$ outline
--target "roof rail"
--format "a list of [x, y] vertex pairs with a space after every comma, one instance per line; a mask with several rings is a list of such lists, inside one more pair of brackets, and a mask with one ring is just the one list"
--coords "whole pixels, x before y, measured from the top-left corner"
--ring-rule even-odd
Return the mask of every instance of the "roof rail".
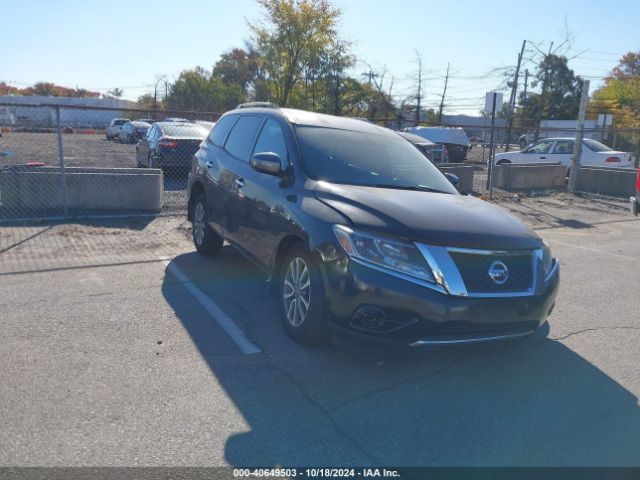
[[278, 106], [270, 102], [246, 102], [248, 103], [244, 103], [237, 105], [236, 109], [253, 108], [278, 108]]

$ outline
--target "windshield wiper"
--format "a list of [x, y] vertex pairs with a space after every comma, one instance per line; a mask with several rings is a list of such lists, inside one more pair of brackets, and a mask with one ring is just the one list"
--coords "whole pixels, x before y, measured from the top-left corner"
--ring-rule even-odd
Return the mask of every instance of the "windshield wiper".
[[448, 194], [451, 192], [448, 192], [421, 185], [408, 185], [386, 184], [375, 184], [374, 186], [378, 188], [383, 188], [404, 190], [417, 191], [421, 191], [435, 193], [441, 193]]

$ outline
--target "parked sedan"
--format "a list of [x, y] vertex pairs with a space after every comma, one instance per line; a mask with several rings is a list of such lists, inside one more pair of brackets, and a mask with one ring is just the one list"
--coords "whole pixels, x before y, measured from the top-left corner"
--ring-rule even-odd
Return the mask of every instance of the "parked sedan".
[[501, 208], [476, 198], [460, 194], [452, 184], [456, 179], [443, 175], [420, 151], [391, 130], [358, 120], [290, 109], [268, 108], [244, 108], [225, 113], [195, 155], [188, 183], [188, 218], [192, 221], [194, 246], [201, 255], [216, 255], [226, 241], [266, 271], [277, 300], [285, 331], [302, 344], [321, 342], [330, 331], [372, 341], [408, 346], [478, 343], [523, 338], [536, 332], [552, 311], [559, 286], [559, 267], [549, 248], [535, 232]]
[[[544, 138], [520, 151], [508, 152], [495, 155], [495, 165], [525, 163], [559, 163], [569, 168], [571, 167], [575, 139], [568, 137], [560, 138]], [[582, 151], [579, 164], [586, 166], [621, 167], [633, 167], [631, 153], [616, 151], [594, 139], [583, 139]]]
[[149, 123], [138, 121], [132, 121], [124, 124], [118, 134], [117, 138], [120, 143], [135, 143], [143, 138], [146, 134], [148, 130], [151, 126]]
[[145, 137], [139, 141], [136, 147], [136, 158], [138, 167], [162, 168], [164, 170], [172, 170], [173, 172], [186, 171], [190, 168], [193, 155], [197, 152], [201, 142], [210, 132], [204, 127], [194, 123], [168, 122], [157, 122], [150, 127]]

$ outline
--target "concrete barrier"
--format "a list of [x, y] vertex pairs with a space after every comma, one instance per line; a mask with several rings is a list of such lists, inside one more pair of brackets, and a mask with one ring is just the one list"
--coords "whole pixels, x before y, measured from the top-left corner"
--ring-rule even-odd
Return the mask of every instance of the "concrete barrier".
[[463, 191], [467, 192], [471, 192], [473, 189], [475, 167], [471, 165], [464, 165], [453, 163], [443, 163], [436, 166], [444, 173], [450, 173], [456, 175], [459, 179], [458, 188]]
[[[86, 168], [77, 167], [65, 169], [65, 180], [67, 195], [67, 209], [72, 212], [130, 212], [134, 211], [157, 212], [161, 210], [164, 185], [162, 171], [157, 169], [111, 168]], [[64, 206], [60, 170], [54, 167], [17, 168], [0, 172], [0, 217], [6, 218], [28, 216], [33, 212], [45, 213], [62, 210]]]
[[576, 186], [577, 191], [627, 198], [636, 194], [636, 180], [637, 170], [629, 168], [582, 167], [580, 167], [578, 171]]
[[530, 164], [506, 164], [498, 166], [494, 166], [493, 176], [493, 186], [499, 188], [507, 190], [521, 190], [542, 189], [563, 188], [566, 184], [567, 167], [557, 164], [534, 165]]

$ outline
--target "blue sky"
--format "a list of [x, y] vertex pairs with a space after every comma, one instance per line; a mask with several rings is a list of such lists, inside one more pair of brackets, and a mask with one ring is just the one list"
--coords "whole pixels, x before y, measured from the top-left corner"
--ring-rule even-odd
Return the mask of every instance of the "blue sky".
[[[570, 56], [582, 53], [569, 64], [579, 74], [591, 79], [592, 90], [626, 51], [640, 49], [640, 38], [637, 34], [640, 2], [630, 1], [611, 2], [546, 0], [534, 2], [397, 0], [391, 1], [334, 0], [343, 12], [340, 27], [341, 35], [353, 43], [353, 51], [360, 60], [351, 73], [358, 75], [368, 70], [368, 63], [379, 73], [386, 69], [385, 86], [394, 77], [394, 95], [398, 100], [412, 93], [416, 50], [422, 53], [425, 72], [424, 88], [427, 106], [435, 106], [442, 89], [447, 62], [452, 65], [446, 112], [475, 114], [481, 106], [484, 92], [496, 88], [501, 82], [499, 75], [486, 75], [493, 69], [514, 64], [523, 40], [534, 42], [546, 50], [552, 40], [557, 44], [563, 39], [565, 20], [575, 37]], [[212, 1], [196, 0], [167, 1], [163, 0], [99, 0], [42, 2], [23, 0], [19, 2], [6, 2], [2, 7], [2, 51], [0, 65], [0, 80], [21, 87], [39, 81], [50, 81], [67, 86], [103, 91], [117, 87], [124, 88], [125, 98], [133, 99], [149, 90], [159, 75], [165, 74], [172, 80], [183, 69], [199, 65], [210, 69], [222, 52], [234, 47], [241, 47], [250, 35], [245, 20], [259, 18], [262, 12], [255, 0]]]

